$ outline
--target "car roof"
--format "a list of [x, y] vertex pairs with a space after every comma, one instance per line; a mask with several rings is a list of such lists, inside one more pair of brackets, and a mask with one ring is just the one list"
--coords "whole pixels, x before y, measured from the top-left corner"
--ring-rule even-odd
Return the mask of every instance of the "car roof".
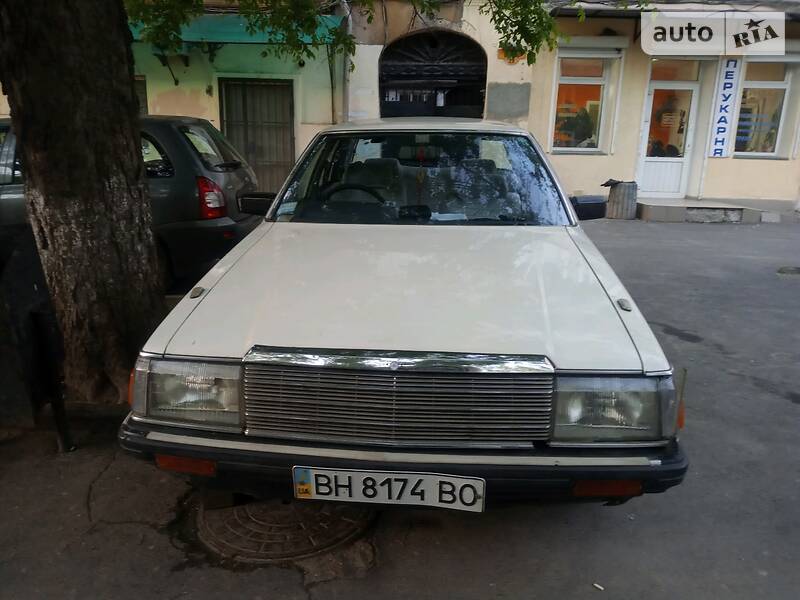
[[205, 119], [195, 117], [174, 115], [142, 115], [140, 118], [140, 122], [145, 123], [153, 123], [157, 122], [160, 123], [169, 122], [192, 123], [203, 123], [208, 121]]
[[[411, 130], [455, 130], [523, 134], [529, 133], [525, 130], [504, 122], [479, 119], [432, 117], [397, 117], [393, 118], [355, 120], [330, 126], [323, 132], [341, 132], [387, 130], [396, 130], [400, 131]], [[162, 115], [148, 115], [140, 117], [141, 122], [204, 122], [207, 120], [194, 117]], [[0, 118], [0, 124], [6, 125], [11, 123], [11, 118]]]
[[504, 122], [480, 119], [460, 118], [428, 117], [397, 117], [395, 118], [371, 119], [359, 120], [333, 125], [325, 129], [323, 133], [370, 131], [380, 130], [385, 131], [404, 131], [413, 130], [436, 131], [473, 131], [518, 134], [529, 134], [526, 130], [517, 127]]
[[[183, 116], [159, 115], [145, 115], [140, 117], [140, 122], [145, 123], [183, 122], [184, 123], [196, 123], [207, 122], [207, 120], [202, 118]], [[7, 117], [5, 118], [0, 118], [0, 125], [11, 125], [12, 119]]]

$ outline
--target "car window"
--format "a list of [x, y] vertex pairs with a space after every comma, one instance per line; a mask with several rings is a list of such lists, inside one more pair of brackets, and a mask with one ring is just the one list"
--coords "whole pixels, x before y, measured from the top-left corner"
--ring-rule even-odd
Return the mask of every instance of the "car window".
[[6, 156], [5, 143], [8, 136], [8, 128], [4, 128], [0, 127], [0, 185], [10, 183], [11, 179], [11, 170], [7, 164], [5, 156]]
[[15, 137], [11, 132], [9, 127], [0, 127], [0, 185], [9, 184], [21, 184], [23, 181], [23, 176], [21, 160], [16, 150]]
[[174, 168], [172, 162], [159, 144], [148, 134], [142, 133], [141, 138], [141, 143], [142, 157], [148, 178], [164, 178], [174, 176]]
[[219, 132], [211, 126], [205, 127], [198, 125], [185, 125], [178, 128], [207, 168], [218, 170], [235, 169], [241, 167], [244, 162], [242, 158]]
[[304, 222], [493, 225], [566, 225], [569, 220], [556, 184], [531, 141], [526, 136], [471, 132], [394, 132], [390, 133], [334, 134], [324, 136], [316, 142], [293, 176], [276, 210], [275, 219], [283, 221]]

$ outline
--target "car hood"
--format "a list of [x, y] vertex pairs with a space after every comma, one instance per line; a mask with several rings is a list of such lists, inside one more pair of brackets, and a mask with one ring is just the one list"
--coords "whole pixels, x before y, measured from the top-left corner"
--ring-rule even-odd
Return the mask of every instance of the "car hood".
[[241, 358], [255, 345], [290, 347], [546, 355], [558, 369], [642, 371], [642, 363], [622, 318], [566, 227], [494, 226], [427, 226], [276, 223], [236, 256], [232, 267], [222, 269], [213, 287], [197, 299], [183, 299], [181, 325], [172, 318], [169, 335], [162, 331], [153, 337], [165, 341], [161, 352], [173, 355]]

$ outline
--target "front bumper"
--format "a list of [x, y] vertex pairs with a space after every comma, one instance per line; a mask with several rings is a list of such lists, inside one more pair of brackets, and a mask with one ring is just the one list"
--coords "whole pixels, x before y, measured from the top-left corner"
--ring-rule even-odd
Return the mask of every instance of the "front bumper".
[[[250, 438], [243, 436], [144, 423], [129, 415], [120, 427], [119, 442], [123, 449], [146, 460], [153, 460], [156, 455], [178, 456], [216, 461], [216, 476], [206, 478], [195, 478], [195, 482], [209, 487], [244, 493], [258, 497], [276, 496], [289, 498], [293, 497], [291, 469], [296, 465], [331, 468], [442, 473], [457, 476], [479, 477], [485, 479], [487, 508], [506, 501], [557, 500], [575, 499], [574, 489], [577, 482], [626, 480], [641, 481], [642, 493], [660, 493], [681, 482], [688, 468], [688, 461], [676, 442], [662, 448], [592, 449], [539, 449], [527, 452], [413, 451], [334, 447]], [[622, 498], [595, 496], [593, 500], [618, 502]]]

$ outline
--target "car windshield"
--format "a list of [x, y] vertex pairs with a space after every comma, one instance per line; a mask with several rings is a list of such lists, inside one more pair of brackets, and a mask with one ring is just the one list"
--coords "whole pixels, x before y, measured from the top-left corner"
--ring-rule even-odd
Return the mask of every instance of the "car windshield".
[[529, 139], [524, 136], [474, 132], [393, 132], [387, 133], [334, 134], [321, 137], [308, 153], [287, 187], [274, 214], [275, 220], [297, 222], [456, 225], [567, 225], [569, 221], [553, 179]]

